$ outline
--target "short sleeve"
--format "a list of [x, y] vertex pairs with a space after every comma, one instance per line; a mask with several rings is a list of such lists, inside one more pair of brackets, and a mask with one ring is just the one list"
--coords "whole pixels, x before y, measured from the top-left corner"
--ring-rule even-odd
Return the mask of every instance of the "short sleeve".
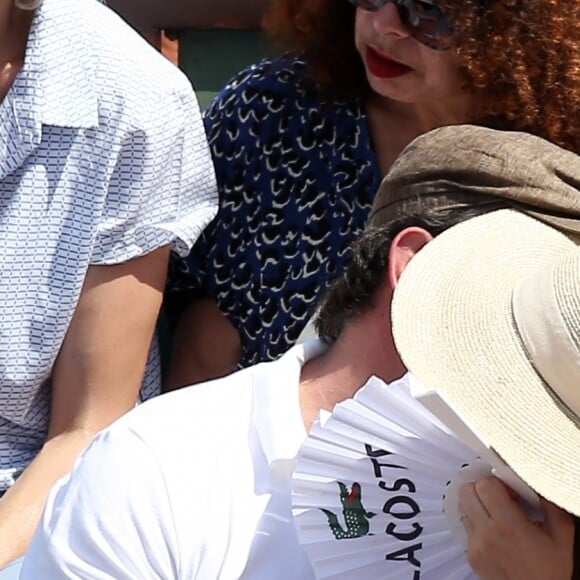
[[[127, 124], [107, 186], [105, 205], [98, 226], [91, 263], [98, 265], [115, 264], [143, 255], [169, 243], [179, 255], [185, 255], [208, 223], [214, 217], [217, 207], [217, 194], [214, 170], [197, 102], [191, 86], [184, 78], [179, 86], [142, 101], [140, 111], [136, 114], [129, 110], [122, 113], [130, 118]], [[127, 108], [140, 106], [133, 103], [126, 103]]]
[[101, 434], [78, 461], [71, 475], [59, 481], [50, 493], [42, 520], [38, 528], [24, 562], [20, 578], [26, 580], [50, 579], [117, 580], [144, 580], [165, 578], [168, 570], [178, 570], [178, 565], [171, 548], [177, 545], [174, 523], [170, 516], [169, 500], [161, 468], [155, 456], [141, 439], [131, 431], [110, 429]]

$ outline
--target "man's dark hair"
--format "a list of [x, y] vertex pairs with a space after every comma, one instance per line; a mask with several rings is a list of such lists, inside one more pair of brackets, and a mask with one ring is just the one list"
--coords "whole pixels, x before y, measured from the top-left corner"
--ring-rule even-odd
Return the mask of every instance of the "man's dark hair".
[[506, 207], [503, 202], [497, 204], [472, 207], [448, 207], [430, 208], [422, 212], [396, 219], [387, 224], [367, 228], [360, 239], [352, 245], [350, 260], [342, 274], [334, 279], [321, 301], [315, 325], [319, 337], [326, 343], [332, 343], [337, 339], [348, 322], [371, 309], [378, 289], [385, 280], [389, 250], [393, 239], [403, 230], [409, 227], [421, 227], [435, 236], [454, 225], [485, 213]]

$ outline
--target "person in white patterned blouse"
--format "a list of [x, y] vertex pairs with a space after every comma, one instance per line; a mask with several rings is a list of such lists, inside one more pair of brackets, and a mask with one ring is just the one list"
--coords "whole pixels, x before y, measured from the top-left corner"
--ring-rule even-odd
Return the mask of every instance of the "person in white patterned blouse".
[[0, 301], [0, 496], [0, 567], [24, 554], [52, 484], [71, 469], [73, 462], [97, 432], [142, 400], [160, 392], [159, 357], [153, 338], [171, 248], [184, 255], [216, 212], [217, 199], [214, 174], [195, 95], [188, 80], [114, 13], [95, 0], [0, 0]]

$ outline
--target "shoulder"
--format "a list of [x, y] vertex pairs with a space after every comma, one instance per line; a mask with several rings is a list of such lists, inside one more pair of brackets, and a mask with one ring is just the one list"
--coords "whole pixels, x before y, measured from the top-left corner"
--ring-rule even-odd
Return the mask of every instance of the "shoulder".
[[[358, 101], [343, 102], [326, 99], [307, 77], [307, 63], [303, 55], [290, 54], [274, 59], [265, 59], [243, 70], [235, 76], [217, 96], [203, 115], [210, 143], [214, 150], [214, 156], [219, 156], [230, 141], [233, 145], [239, 140], [246, 144], [253, 143], [269, 151], [275, 144], [284, 140], [294, 142], [300, 136], [305, 135], [307, 141], [313, 140], [323, 145], [335, 132], [339, 134], [352, 131], [354, 127], [364, 123], [364, 115]], [[241, 154], [239, 147], [231, 151], [231, 155]]]
[[287, 55], [276, 59], [267, 58], [237, 73], [219, 93], [205, 113], [206, 119], [210, 121], [221, 116], [230, 117], [235, 110], [251, 110], [255, 114], [265, 109], [275, 113], [280, 113], [289, 109], [300, 109], [307, 103], [313, 102], [320, 103], [320, 98], [316, 91], [306, 80], [306, 61], [299, 55]]
[[[306, 61], [304, 57], [298, 54], [289, 54], [276, 58], [266, 58], [240, 71], [231, 79], [220, 93], [218, 99], [222, 96], [251, 91], [277, 90], [292, 93], [306, 94], [308, 86], [306, 82]], [[311, 95], [315, 94], [310, 90]]]
[[153, 121], [171, 126], [174, 120], [184, 119], [185, 114], [200, 114], [191, 82], [185, 75], [125, 22], [113, 11], [95, 0], [60, 0], [67, 3], [70, 12], [67, 16], [69, 20], [76, 20], [69, 23], [69, 29], [74, 27], [75, 33], [80, 28], [89, 38], [85, 40], [81, 53], [86, 60], [85, 69], [91, 80], [98, 99], [101, 117], [122, 112], [129, 122], [134, 117], [138, 126]]

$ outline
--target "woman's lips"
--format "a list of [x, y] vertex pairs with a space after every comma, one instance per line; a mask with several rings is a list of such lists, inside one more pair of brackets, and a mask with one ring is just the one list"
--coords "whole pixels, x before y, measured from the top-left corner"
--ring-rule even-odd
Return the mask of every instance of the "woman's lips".
[[388, 58], [382, 55], [370, 46], [367, 46], [366, 55], [366, 63], [369, 70], [376, 77], [385, 79], [398, 77], [411, 71], [411, 68], [403, 64]]

